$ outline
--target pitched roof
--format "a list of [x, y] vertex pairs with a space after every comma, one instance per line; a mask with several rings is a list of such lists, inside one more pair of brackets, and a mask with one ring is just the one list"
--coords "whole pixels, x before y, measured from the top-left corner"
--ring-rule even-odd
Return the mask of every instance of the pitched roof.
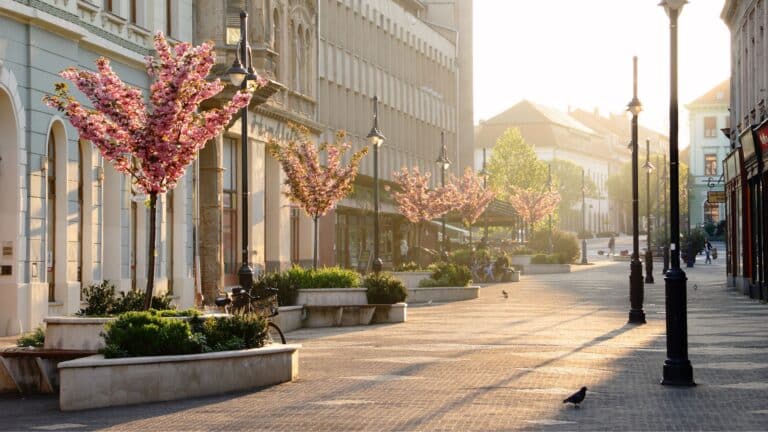
[[555, 124], [570, 129], [576, 130], [585, 133], [595, 135], [596, 132], [562, 111], [526, 100], [523, 100], [510, 108], [485, 122], [487, 125], [512, 124], [518, 125], [548, 123]]
[[687, 105], [687, 106], [702, 105], [728, 105], [730, 102], [730, 79], [727, 79], [710, 90]]

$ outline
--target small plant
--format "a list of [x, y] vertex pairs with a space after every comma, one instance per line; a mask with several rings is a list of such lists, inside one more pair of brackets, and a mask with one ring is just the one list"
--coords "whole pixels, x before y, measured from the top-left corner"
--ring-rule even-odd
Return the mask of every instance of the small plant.
[[104, 333], [105, 347], [102, 351], [107, 358], [137, 356], [178, 355], [199, 352], [198, 346], [193, 340], [189, 323], [183, 320], [161, 317], [148, 312], [138, 312], [134, 311], [122, 314], [117, 319], [106, 324]]
[[[553, 253], [560, 255], [560, 263], [570, 263], [575, 262], [579, 255], [580, 249], [579, 243], [574, 234], [556, 230], [552, 232], [552, 249]], [[540, 253], [549, 253], [549, 232], [546, 230], [541, 230], [534, 233], [529, 242], [529, 246]]]
[[526, 246], [517, 246], [511, 251], [511, 255], [531, 255], [536, 254], [534, 250]]
[[42, 326], [38, 326], [34, 331], [23, 335], [15, 342], [18, 347], [32, 347], [41, 348], [44, 346], [45, 338], [45, 331]]
[[364, 279], [363, 284], [367, 289], [367, 298], [369, 304], [392, 304], [405, 301], [407, 294], [407, 290], [400, 280], [396, 279], [390, 273], [371, 273]]
[[536, 254], [531, 259], [531, 264], [565, 264], [562, 261], [562, 256], [559, 254]]
[[[84, 316], [107, 316], [116, 315], [130, 311], [139, 311], [144, 309], [144, 298], [145, 294], [137, 290], [131, 290], [127, 292], [120, 292], [118, 297], [115, 294], [116, 288], [111, 281], [105, 280], [98, 284], [92, 284], [83, 289], [83, 297], [87, 307], [78, 310], [77, 315]], [[161, 296], [153, 296], [152, 301], [152, 309], [159, 310], [168, 310], [173, 308], [172, 303], [172, 299], [168, 293]]]
[[295, 283], [298, 288], [354, 288], [360, 286], [360, 276], [356, 271], [337, 267], [326, 267], [315, 270], [311, 269], [305, 269], [295, 266], [284, 272], [284, 276], [288, 276], [289, 280]]
[[426, 269], [420, 266], [415, 262], [411, 261], [407, 263], [403, 263], [397, 267], [396, 266], [394, 271], [399, 272], [411, 272], [426, 271]]
[[430, 279], [424, 279], [419, 282], [419, 287], [450, 286], [467, 286], [471, 280], [471, 274], [469, 270], [466, 266], [440, 262], [442, 263], [431, 264], [430, 269], [432, 272]]
[[266, 287], [278, 289], [278, 306], [286, 306], [295, 305], [298, 292], [297, 290], [300, 283], [300, 278], [303, 277], [303, 269], [299, 268], [295, 272], [293, 269], [282, 272], [266, 273], [259, 276], [254, 283], [254, 290], [258, 292], [265, 292]]
[[202, 326], [202, 334], [205, 342], [201, 348], [203, 352], [216, 351], [238, 350], [245, 349], [256, 348], [264, 346], [268, 338], [267, 331], [267, 320], [257, 314], [243, 314], [220, 318], [206, 319]]

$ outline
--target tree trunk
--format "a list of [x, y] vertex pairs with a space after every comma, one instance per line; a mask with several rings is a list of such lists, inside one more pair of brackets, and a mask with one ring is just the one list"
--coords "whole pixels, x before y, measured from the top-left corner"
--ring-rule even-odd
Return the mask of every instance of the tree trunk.
[[469, 232], [469, 239], [470, 259], [470, 266], [469, 264], [470, 269], [473, 267], [474, 263], [474, 253], [472, 241], [472, 232], [471, 227], [470, 225]]
[[318, 262], [318, 247], [319, 243], [318, 222], [318, 218], [316, 215], [313, 219], [314, 224], [313, 245], [313, 269], [317, 270]]
[[155, 243], [156, 227], [156, 215], [157, 193], [153, 191], [150, 195], [149, 235], [148, 244], [147, 277], [147, 282], [144, 305], [144, 310], [150, 309], [154, 286], [155, 256], [156, 247]]

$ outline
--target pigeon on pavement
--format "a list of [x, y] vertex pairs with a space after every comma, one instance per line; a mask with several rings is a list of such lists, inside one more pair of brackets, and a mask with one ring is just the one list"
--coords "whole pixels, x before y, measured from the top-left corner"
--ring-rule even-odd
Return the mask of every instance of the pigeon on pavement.
[[588, 387], [582, 387], [579, 391], [570, 396], [564, 400], [563, 399], [563, 403], [572, 403], [577, 408], [579, 408], [579, 404], [584, 400], [586, 394], [587, 388]]
[[508, 298], [508, 293], [504, 290], [502, 290], [502, 293], [505, 299]]

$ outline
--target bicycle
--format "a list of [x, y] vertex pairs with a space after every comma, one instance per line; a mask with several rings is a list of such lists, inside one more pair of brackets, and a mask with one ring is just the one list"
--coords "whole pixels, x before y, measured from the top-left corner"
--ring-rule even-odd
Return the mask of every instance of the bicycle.
[[226, 312], [239, 315], [257, 313], [267, 320], [268, 335], [273, 343], [278, 340], [283, 344], [287, 343], [283, 332], [278, 325], [274, 323], [271, 319], [279, 314], [277, 298], [278, 298], [278, 289], [275, 288], [265, 287], [266, 295], [261, 296], [252, 294], [243, 288], [238, 286], [233, 288], [231, 295], [218, 296], [215, 300], [215, 304], [220, 307], [224, 307]]

